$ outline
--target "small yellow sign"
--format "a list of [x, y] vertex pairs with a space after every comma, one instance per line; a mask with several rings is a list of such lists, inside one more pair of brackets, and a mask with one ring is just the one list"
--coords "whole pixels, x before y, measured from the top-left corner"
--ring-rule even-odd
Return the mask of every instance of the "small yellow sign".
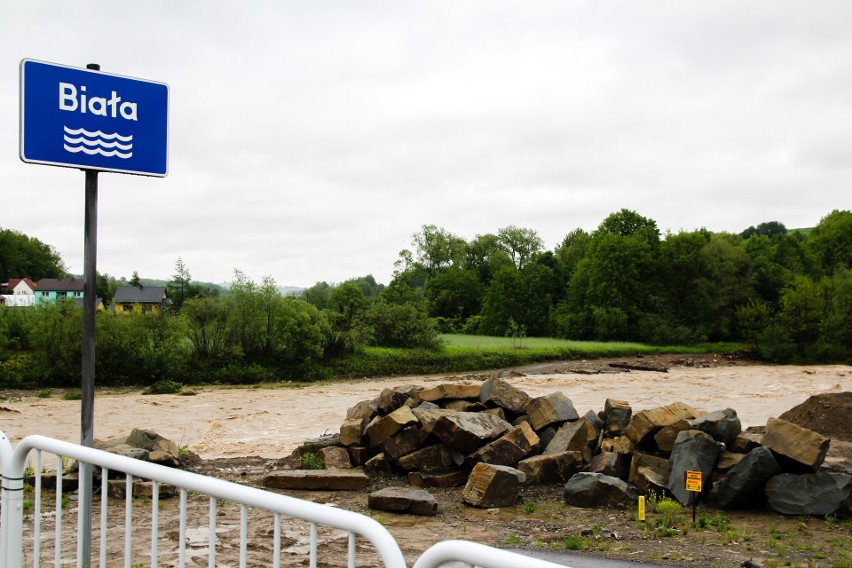
[[693, 471], [689, 470], [685, 472], [685, 487], [686, 491], [697, 492], [701, 493], [702, 489], [702, 473], [699, 471]]
[[638, 501], [638, 521], [646, 521], [645, 506], [645, 496], [639, 496]]

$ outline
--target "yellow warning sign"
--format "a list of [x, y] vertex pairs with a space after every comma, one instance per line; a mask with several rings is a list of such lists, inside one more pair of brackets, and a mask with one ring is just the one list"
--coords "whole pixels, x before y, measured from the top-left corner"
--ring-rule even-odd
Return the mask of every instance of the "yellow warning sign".
[[699, 471], [693, 471], [689, 470], [685, 472], [685, 490], [693, 492], [702, 492], [702, 473]]

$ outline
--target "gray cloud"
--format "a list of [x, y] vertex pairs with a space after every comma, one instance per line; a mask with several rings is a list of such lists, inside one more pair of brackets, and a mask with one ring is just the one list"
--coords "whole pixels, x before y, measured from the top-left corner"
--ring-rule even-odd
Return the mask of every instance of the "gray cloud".
[[779, 220], [789, 227], [812, 226], [834, 208], [849, 208], [852, 70], [851, 4], [840, 2], [517, 2], [513, 1], [429, 2], [149, 2], [123, 5], [105, 1], [53, 1], [6, 5], [0, 28], [0, 175], [8, 198], [0, 209], [0, 226], [17, 229], [55, 245], [74, 271], [82, 271], [82, 175], [76, 171], [21, 164], [17, 159], [18, 61], [26, 57], [79, 66], [98, 61], [106, 71], [168, 82], [171, 89], [170, 176], [161, 180], [110, 174], [100, 175], [99, 269], [114, 274], [168, 277], [179, 254], [197, 279], [225, 281], [237, 267], [256, 279], [269, 273], [281, 283], [304, 285], [370, 273], [386, 283], [397, 255], [423, 223], [434, 223], [467, 238], [513, 224], [535, 228], [552, 248], [574, 227], [593, 228], [609, 213], [625, 206], [655, 219], [662, 229], [739, 230], [765, 220]]

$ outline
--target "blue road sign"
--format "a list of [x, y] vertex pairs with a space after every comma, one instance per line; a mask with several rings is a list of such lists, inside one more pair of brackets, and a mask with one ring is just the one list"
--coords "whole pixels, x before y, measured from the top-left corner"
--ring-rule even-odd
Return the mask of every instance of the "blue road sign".
[[166, 176], [168, 172], [168, 106], [169, 90], [167, 84], [26, 59], [21, 62], [20, 156], [23, 162], [153, 176]]

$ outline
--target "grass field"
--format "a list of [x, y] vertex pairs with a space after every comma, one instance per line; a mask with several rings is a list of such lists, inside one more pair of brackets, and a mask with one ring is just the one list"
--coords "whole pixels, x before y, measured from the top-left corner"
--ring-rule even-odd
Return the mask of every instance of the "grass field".
[[452, 372], [465, 372], [514, 366], [547, 361], [588, 359], [658, 353], [681, 353], [732, 352], [740, 349], [743, 345], [732, 343], [699, 344], [686, 346], [657, 346], [638, 343], [573, 341], [551, 338], [527, 338], [495, 337], [446, 334], [441, 336], [445, 346], [441, 351], [430, 351], [372, 347], [336, 362], [332, 371], [332, 376], [343, 377], [359, 377]]

